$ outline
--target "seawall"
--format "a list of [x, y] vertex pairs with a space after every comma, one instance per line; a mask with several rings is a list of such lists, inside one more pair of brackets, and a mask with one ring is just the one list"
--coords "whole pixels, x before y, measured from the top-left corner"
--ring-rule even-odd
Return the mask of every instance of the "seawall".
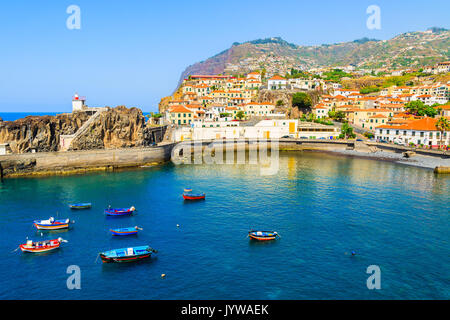
[[113, 171], [117, 169], [138, 167], [142, 166], [159, 164], [170, 160], [171, 152], [175, 144], [165, 144], [165, 145], [154, 147], [98, 150], [55, 152], [29, 153], [0, 156], [0, 174], [2, 178], [33, 176], [79, 174], [94, 171]]

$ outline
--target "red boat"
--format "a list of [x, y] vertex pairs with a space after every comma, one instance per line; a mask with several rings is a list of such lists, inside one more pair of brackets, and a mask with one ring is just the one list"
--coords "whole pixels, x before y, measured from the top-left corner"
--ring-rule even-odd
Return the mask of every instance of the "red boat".
[[61, 238], [57, 238], [59, 239], [46, 240], [44, 241], [34, 242], [31, 240], [27, 240], [26, 244], [22, 244], [19, 246], [22, 252], [27, 252], [38, 253], [50, 251], [59, 248], [61, 243], [63, 242], [67, 242], [68, 241]]
[[197, 194], [183, 193], [183, 199], [186, 200], [204, 200], [206, 195], [204, 194], [206, 193]]

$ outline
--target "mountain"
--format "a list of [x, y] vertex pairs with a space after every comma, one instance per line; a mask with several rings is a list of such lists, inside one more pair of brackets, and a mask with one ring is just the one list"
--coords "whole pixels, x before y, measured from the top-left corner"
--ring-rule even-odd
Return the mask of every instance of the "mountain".
[[196, 63], [186, 68], [181, 76], [180, 82], [189, 75], [198, 74], [242, 74], [257, 70], [266, 69], [268, 75], [279, 73], [283, 75], [292, 68], [299, 69], [306, 69], [316, 67], [327, 67], [352, 65], [359, 68], [374, 69], [384, 67], [396, 68], [407, 67], [418, 67], [433, 64], [450, 59], [450, 30], [434, 27], [424, 31], [410, 32], [399, 35], [389, 40], [380, 40], [364, 38], [353, 41], [333, 44], [325, 44], [318, 46], [303, 46], [290, 43], [278, 37], [262, 39], [240, 43], [235, 43], [228, 49], [204, 61]]

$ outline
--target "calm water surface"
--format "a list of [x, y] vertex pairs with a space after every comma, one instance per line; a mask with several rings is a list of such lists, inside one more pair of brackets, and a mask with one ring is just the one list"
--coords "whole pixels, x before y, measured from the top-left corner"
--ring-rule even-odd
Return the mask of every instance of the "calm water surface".
[[[430, 170], [365, 159], [355, 159], [315, 153], [282, 153], [280, 160], [280, 170], [275, 176], [261, 176], [258, 165], [168, 165], [137, 171], [35, 179], [9, 179], [0, 184], [0, 249], [2, 253], [0, 299], [450, 299], [450, 243], [449, 223], [450, 177], [436, 176]], [[131, 264], [102, 264], [96, 255], [101, 251], [143, 244], [149, 244], [160, 251], [149, 261]], [[59, 251], [38, 255], [11, 252], [28, 237], [32, 239], [47, 239], [61, 236], [69, 241]], [[32, 226], [33, 219], [45, 219], [57, 213], [60, 218], [68, 217], [76, 222], [70, 231], [40, 235]], [[269, 243], [253, 243], [245, 236], [250, 228], [273, 229], [280, 233], [282, 239]], [[122, 207], [134, 205], [139, 211], [135, 216], [121, 218], [106, 218], [102, 210], [109, 204]], [[137, 237], [113, 238], [108, 231], [110, 227], [136, 226], [144, 228]], [[206, 202], [184, 203], [181, 197], [182, 189], [188, 186], [207, 193]], [[81, 290], [67, 290], [68, 265], [78, 265], [81, 269]], [[378, 265], [381, 269], [381, 290], [367, 290], [368, 265]], [[93, 208], [85, 211], [70, 211], [67, 206], [70, 202], [93, 202]], [[359, 252], [355, 257], [348, 254], [353, 250]]]

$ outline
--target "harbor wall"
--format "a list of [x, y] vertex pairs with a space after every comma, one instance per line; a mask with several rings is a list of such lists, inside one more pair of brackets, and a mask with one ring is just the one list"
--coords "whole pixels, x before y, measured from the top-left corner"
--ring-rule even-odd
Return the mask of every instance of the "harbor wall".
[[84, 173], [94, 171], [112, 171], [122, 168], [130, 168], [151, 165], [155, 165], [170, 160], [171, 152], [174, 144], [166, 144], [161, 146], [153, 147], [99, 150], [56, 152], [31, 153], [0, 156], [0, 174], [3, 178], [29, 176], [62, 175]]

